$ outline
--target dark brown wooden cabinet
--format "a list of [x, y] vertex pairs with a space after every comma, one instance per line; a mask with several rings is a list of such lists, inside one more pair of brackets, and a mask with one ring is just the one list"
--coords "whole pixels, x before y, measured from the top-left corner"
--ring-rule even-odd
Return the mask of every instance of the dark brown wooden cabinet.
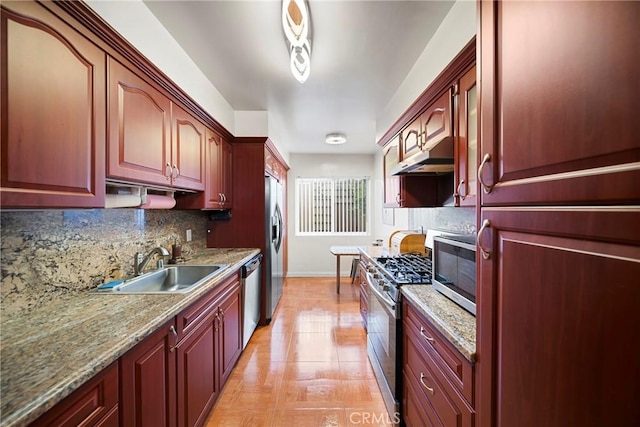
[[640, 127], [635, 109], [640, 91], [640, 58], [637, 54], [637, 42], [640, 38], [640, 2], [481, 2], [480, 139], [480, 195], [478, 265], [478, 414], [480, 426], [634, 426], [640, 424], [639, 386], [640, 368], [637, 363], [628, 363], [640, 350], [640, 288], [637, 281], [640, 274]]
[[0, 32], [1, 132], [0, 204], [3, 208], [54, 207], [104, 207], [104, 197], [106, 118], [106, 54], [72, 27], [37, 3], [3, 1]]
[[172, 103], [172, 185], [180, 188], [201, 191], [205, 189], [205, 128], [203, 124], [189, 113], [174, 103]]
[[214, 210], [231, 209], [233, 206], [232, 202], [233, 196], [232, 185], [232, 155], [233, 149], [231, 144], [218, 134], [209, 129], [206, 129], [205, 168], [205, 184], [203, 192], [178, 194], [177, 199], [177, 207], [181, 209], [210, 209]]
[[114, 59], [109, 59], [109, 68], [110, 113], [109, 126], [107, 177], [117, 180], [193, 190], [204, 190], [205, 128], [202, 124], [153, 86]]
[[[271, 157], [269, 170], [279, 170], [279, 182], [283, 184], [284, 202], [282, 209], [286, 225], [287, 183], [286, 174], [288, 167], [280, 157], [272, 143], [267, 138], [259, 137], [249, 137], [245, 138], [236, 138], [233, 143], [232, 171], [233, 181], [233, 214], [229, 219], [208, 221], [207, 247], [238, 247], [243, 248], [252, 247], [259, 248], [264, 255], [268, 257], [265, 245], [266, 225], [265, 175], [272, 175], [267, 168], [267, 159]], [[265, 290], [263, 285], [261, 300], [263, 304], [261, 319], [261, 324], [266, 324], [266, 298], [264, 294]], [[284, 274], [286, 278], [287, 266], [287, 242], [286, 227], [284, 227]], [[265, 283], [266, 269], [262, 269], [262, 283]], [[270, 263], [271, 259], [265, 258], [262, 263]], [[269, 157], [265, 156], [268, 151]]]
[[238, 274], [235, 274], [217, 287], [199, 301], [178, 315], [178, 330], [186, 333], [176, 346], [177, 364], [177, 403], [178, 426], [199, 426], [204, 424], [207, 416], [237, 361], [242, 350], [240, 282]]
[[120, 425], [135, 426], [147, 426], [170, 427], [176, 425], [176, 360], [174, 347], [176, 343], [175, 322], [174, 318], [120, 358], [120, 382], [121, 414]]
[[413, 307], [411, 303], [403, 301], [403, 334], [402, 338], [403, 348], [403, 381], [402, 408], [405, 423], [409, 426], [471, 426], [475, 425], [474, 396], [474, 368], [471, 362], [464, 358], [431, 324], [428, 320]]
[[401, 207], [400, 203], [402, 198], [400, 186], [400, 177], [391, 174], [391, 171], [400, 163], [400, 136], [398, 135], [389, 142], [383, 149], [383, 160], [384, 196], [383, 205], [388, 208]]
[[[473, 38], [432, 83], [389, 129], [378, 143], [383, 149], [383, 169], [384, 189], [383, 206], [388, 208], [405, 207], [437, 207], [445, 205], [475, 205], [475, 197], [465, 197], [463, 204], [454, 192], [454, 177], [456, 187], [459, 192], [463, 186], [459, 184], [461, 173], [470, 174], [471, 178], [467, 182], [473, 181], [473, 161], [467, 157], [459, 159], [460, 132], [463, 132], [465, 144], [470, 141], [469, 126], [474, 129], [472, 114], [476, 96], [475, 79], [469, 81], [470, 75], [465, 74], [472, 68], [476, 60], [475, 38]], [[422, 151], [428, 151], [439, 144], [451, 144], [451, 152], [452, 164], [444, 165], [438, 173], [410, 173], [399, 175], [391, 175], [395, 168], [402, 163], [411, 163], [411, 157], [422, 155]], [[462, 104], [453, 89], [464, 86], [466, 104]], [[472, 150], [474, 146], [470, 145], [461, 154], [473, 156]], [[464, 129], [460, 130], [460, 119], [466, 120], [462, 125]], [[457, 166], [460, 161], [465, 162], [464, 167]], [[459, 110], [461, 106], [465, 108], [464, 112]]]
[[478, 93], [476, 81], [476, 67], [474, 66], [462, 76], [456, 86], [457, 90], [457, 113], [455, 121], [457, 128], [456, 134], [455, 173], [455, 201], [457, 206], [472, 206], [476, 205], [477, 181], [478, 149]]
[[452, 193], [453, 179], [452, 173], [438, 176], [434, 175], [420, 175], [402, 176], [392, 175], [391, 171], [396, 167], [399, 161], [400, 143], [400, 137], [396, 136], [383, 149], [383, 158], [384, 196], [383, 207], [392, 208], [398, 207], [403, 208], [437, 206], [442, 206]]
[[118, 402], [119, 398], [118, 383], [118, 364], [114, 363], [86, 383], [30, 425], [34, 427], [47, 426], [65, 427], [86, 426], [117, 427], [119, 422]]
[[[547, 205], [640, 203], [640, 127], [636, 112], [640, 91], [640, 59], [636, 53], [639, 30], [640, 6], [637, 2], [531, 2], [501, 2], [482, 4], [482, 109], [482, 137], [491, 138], [482, 144], [480, 177], [489, 193], [483, 195], [482, 205], [540, 204]], [[530, 25], [551, 18], [555, 25]]]

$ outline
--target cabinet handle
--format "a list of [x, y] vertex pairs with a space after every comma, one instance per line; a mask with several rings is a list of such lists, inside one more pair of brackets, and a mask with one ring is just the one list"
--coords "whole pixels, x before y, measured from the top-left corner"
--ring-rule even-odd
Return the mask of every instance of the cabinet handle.
[[222, 204], [222, 193], [218, 193], [219, 198], [218, 199], [218, 203], [221, 204]]
[[168, 180], [170, 180], [172, 175], [172, 171], [171, 164], [167, 162], [165, 168], [165, 178]]
[[217, 312], [215, 313], [215, 317], [218, 321], [218, 323], [217, 325], [214, 318], [214, 330], [218, 331], [217, 330], [219, 329], [221, 321], [219, 314], [219, 312]]
[[460, 191], [462, 186], [465, 182], [463, 178], [459, 183], [456, 189], [456, 196], [460, 197], [463, 201], [466, 197], [466, 193], [465, 195], [460, 194]]
[[433, 343], [435, 342], [434, 338], [428, 336], [424, 333], [425, 331], [424, 327], [421, 326], [420, 329], [420, 333], [428, 342]]
[[432, 395], [434, 395], [434, 388], [430, 387], [425, 384], [424, 379], [426, 377], [422, 371], [420, 374], [420, 382], [425, 389]]
[[174, 163], [172, 170], [173, 168], [174, 173], [172, 174], [172, 178], [175, 179], [176, 179], [180, 176], [180, 172], [178, 167]]
[[224, 323], [224, 319], [225, 315], [224, 311], [219, 308], [220, 309], [218, 309], [221, 316], [221, 323]]
[[222, 194], [222, 202], [225, 203], [226, 203], [226, 196], [223, 192]]
[[[169, 329], [170, 331], [173, 335], [177, 342], [178, 334], [176, 330], [174, 325], [171, 325]], [[176, 347], [175, 346], [171, 346], [169, 350], [170, 352], [174, 352]]]
[[480, 182], [482, 186], [485, 193], [488, 194], [492, 191], [493, 185], [487, 185], [485, 184], [483, 178], [482, 180], [483, 173], [483, 169], [486, 164], [487, 163], [491, 161], [491, 155], [488, 153], [486, 153], [478, 169], [477, 173], [478, 179]]
[[484, 259], [487, 260], [491, 257], [491, 253], [483, 248], [480, 243], [482, 234], [487, 227], [488, 229], [491, 225], [490, 221], [487, 219], [485, 219], [482, 224], [480, 229], [478, 232], [477, 236], [476, 243], [479, 248]]
[[399, 205], [401, 205], [401, 200], [400, 193], [398, 193], [396, 197], [396, 203]]

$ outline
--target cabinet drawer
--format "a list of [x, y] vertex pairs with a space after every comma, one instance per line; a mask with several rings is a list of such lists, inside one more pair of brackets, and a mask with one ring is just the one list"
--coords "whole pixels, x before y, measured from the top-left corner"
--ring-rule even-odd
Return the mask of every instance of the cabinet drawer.
[[402, 405], [403, 421], [407, 427], [436, 427], [442, 425], [435, 413], [429, 402], [420, 391], [416, 389], [415, 381], [412, 381], [405, 370], [403, 374], [403, 382]]
[[117, 425], [118, 413], [118, 364], [116, 363], [100, 373], [34, 422], [31, 426], [84, 426]]
[[238, 272], [223, 281], [196, 302], [177, 315], [177, 342], [191, 332], [199, 323], [208, 317], [217, 307], [213, 307], [213, 303], [220, 295], [228, 290], [232, 286], [234, 282], [238, 282]]
[[473, 412], [453, 388], [443, 373], [427, 352], [422, 349], [411, 334], [404, 334], [403, 343], [406, 363], [403, 368], [405, 380], [418, 389], [434, 410], [443, 426], [473, 426]]
[[430, 353], [441, 367], [447, 378], [459, 391], [467, 400], [472, 406], [474, 403], [473, 365], [466, 359], [448, 342], [444, 336], [440, 333], [419, 313], [409, 303], [405, 303], [404, 307], [403, 326], [406, 333], [410, 333], [414, 336], [417, 343], [422, 349]]

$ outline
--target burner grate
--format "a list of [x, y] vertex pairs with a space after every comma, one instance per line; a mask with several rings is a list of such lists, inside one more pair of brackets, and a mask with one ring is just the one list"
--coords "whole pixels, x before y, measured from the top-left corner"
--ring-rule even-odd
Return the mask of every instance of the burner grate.
[[431, 283], [432, 269], [430, 259], [419, 254], [402, 254], [397, 256], [387, 257], [382, 257], [376, 258], [376, 262], [381, 266], [383, 270], [397, 285], [414, 283], [415, 284], [427, 284]]

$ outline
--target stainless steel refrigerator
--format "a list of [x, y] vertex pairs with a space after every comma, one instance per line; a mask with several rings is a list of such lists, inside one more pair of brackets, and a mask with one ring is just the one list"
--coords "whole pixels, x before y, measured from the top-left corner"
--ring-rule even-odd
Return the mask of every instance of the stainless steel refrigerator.
[[265, 244], [266, 252], [266, 261], [264, 266], [266, 271], [265, 279], [266, 313], [266, 324], [270, 323], [273, 314], [279, 301], [283, 291], [283, 227], [284, 227], [282, 210], [284, 197], [282, 185], [274, 178], [270, 176], [265, 176], [265, 202], [266, 240]]

